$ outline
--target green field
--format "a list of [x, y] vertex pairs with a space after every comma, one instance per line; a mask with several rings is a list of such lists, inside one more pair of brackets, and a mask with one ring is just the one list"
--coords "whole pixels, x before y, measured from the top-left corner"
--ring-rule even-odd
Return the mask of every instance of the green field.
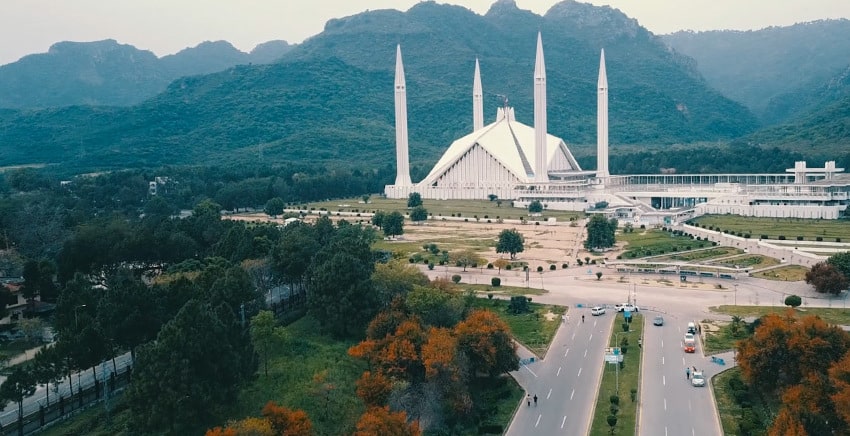
[[[508, 219], [519, 219], [523, 217], [532, 220], [544, 220], [551, 217], [557, 218], [558, 221], [569, 221], [577, 218], [584, 217], [584, 213], [564, 211], [551, 211], [545, 210], [540, 217], [529, 218], [527, 210], [522, 208], [513, 208], [509, 200], [502, 201], [500, 207], [496, 201], [480, 200], [426, 200], [422, 203], [429, 213], [436, 217], [448, 217], [455, 216], [466, 217], [474, 222], [476, 216], [481, 220], [491, 219], [494, 223], [497, 218]], [[394, 211], [407, 212], [407, 199], [388, 199], [373, 194], [367, 204], [362, 203], [362, 198], [353, 198], [311, 203], [298, 205], [302, 210], [309, 210], [313, 208], [320, 210], [324, 209], [333, 212], [355, 212]]]
[[684, 251], [712, 246], [712, 242], [694, 240], [687, 236], [681, 236], [655, 229], [645, 230], [645, 231], [636, 228], [634, 232], [626, 233], [618, 233], [616, 237], [618, 241], [626, 242], [625, 251], [622, 257], [623, 259], [636, 258]]
[[809, 269], [805, 267], [797, 265], [789, 265], [781, 267], [751, 274], [754, 277], [771, 280], [784, 281], [801, 281], [805, 280], [805, 276]]
[[479, 298], [474, 305], [480, 308], [486, 308], [498, 314], [500, 318], [508, 324], [516, 340], [524, 345], [531, 351], [541, 358], [545, 357], [548, 348], [561, 322], [561, 315], [566, 313], [566, 308], [562, 306], [538, 304], [532, 302], [530, 306], [532, 312], [518, 315], [510, 314], [506, 312], [509, 302], [504, 300]]
[[721, 352], [729, 351], [735, 349], [736, 342], [749, 336], [744, 322], [742, 321], [735, 327], [732, 322], [719, 324], [709, 321], [707, 322], [720, 328], [716, 330], [709, 331], [707, 328], [704, 332], [705, 339], [704, 342], [704, 350], [705, 354], [715, 354]]
[[[638, 338], [642, 337], [643, 329], [643, 316], [635, 313], [629, 334], [622, 331], [621, 325], [624, 319], [622, 314], [617, 314], [611, 336], [609, 340], [609, 345], [628, 337], [629, 343], [628, 351], [624, 356], [623, 368], [617, 373], [616, 365], [606, 363], [604, 369], [590, 432], [592, 436], [615, 435], [635, 435], [637, 397], [641, 394], [637, 391], [634, 400], [630, 397], [630, 389], [639, 389], [639, 380], [642, 349], [637, 346]], [[618, 419], [613, 434], [607, 420], [607, 416], [611, 414], [609, 397], [617, 391], [617, 378], [619, 378], [619, 411], [616, 415]]]
[[754, 240], [762, 235], [767, 235], [769, 239], [777, 239], [782, 235], [788, 240], [796, 240], [797, 236], [803, 236], [805, 240], [815, 240], [820, 237], [825, 241], [834, 242], [837, 238], [843, 241], [850, 242], [850, 224], [844, 220], [818, 220], [812, 219], [744, 217], [729, 215], [707, 215], [693, 219], [692, 222], [706, 228], [711, 226], [717, 229], [750, 234]]
[[[850, 325], [850, 307], [846, 309], [843, 307], [844, 301], [837, 298], [833, 304], [836, 308], [798, 308], [794, 311], [798, 317], [809, 315], [817, 315], [828, 323], [840, 325]], [[724, 305], [720, 306], [713, 306], [708, 309], [712, 312], [738, 316], [742, 318], [759, 317], [771, 313], [783, 314], [791, 308], [783, 306], [743, 306]]]
[[744, 256], [738, 256], [713, 262], [710, 264], [731, 267], [736, 267], [754, 269], [758, 269], [778, 265], [779, 261], [774, 258], [761, 255], [748, 255]]
[[700, 261], [729, 256], [743, 253], [743, 250], [730, 247], [717, 247], [715, 248], [693, 251], [656, 258], [653, 260], [664, 261], [685, 261], [687, 262]]

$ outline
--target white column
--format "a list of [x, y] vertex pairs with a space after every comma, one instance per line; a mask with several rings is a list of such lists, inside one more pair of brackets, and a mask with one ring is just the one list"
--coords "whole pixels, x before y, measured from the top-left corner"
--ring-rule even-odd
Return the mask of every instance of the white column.
[[483, 128], [483, 93], [480, 76], [479, 62], [476, 57], [475, 66], [473, 92], [473, 131], [477, 131]]
[[396, 140], [397, 174], [395, 185], [400, 186], [408, 186], [412, 185], [411, 179], [409, 173], [408, 140], [407, 120], [406, 87], [400, 44], [397, 47], [397, 53], [395, 77], [395, 106]]
[[597, 172], [596, 176], [604, 183], [609, 176], [608, 161], [608, 150], [609, 142], [608, 135], [609, 131], [608, 120], [608, 85], [605, 65], [604, 48], [601, 52], [598, 83], [597, 122]]
[[546, 89], [546, 77], [541, 35], [538, 31], [537, 47], [534, 76], [534, 117], [535, 139], [535, 160], [534, 171], [535, 175], [534, 182], [547, 182], [548, 178], [547, 169], [548, 165], [546, 141], [547, 137]]

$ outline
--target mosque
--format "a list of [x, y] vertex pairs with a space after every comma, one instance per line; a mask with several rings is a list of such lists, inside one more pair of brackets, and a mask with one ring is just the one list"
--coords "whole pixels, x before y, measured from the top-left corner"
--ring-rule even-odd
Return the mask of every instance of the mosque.
[[512, 200], [515, 207], [524, 207], [534, 201], [540, 201], [547, 209], [581, 211], [603, 214], [636, 224], [655, 224], [680, 222], [704, 214], [732, 214], [744, 216], [837, 219], [846, 211], [850, 202], [850, 176], [830, 160], [821, 168], [809, 168], [804, 160], [797, 163], [783, 174], [674, 174], [610, 175], [608, 165], [608, 86], [603, 49], [600, 56], [597, 108], [597, 170], [582, 170], [564, 140], [547, 133], [546, 76], [542, 39], [538, 32], [534, 76], [534, 127], [516, 121], [513, 107], [498, 107], [496, 121], [485, 126], [483, 120], [483, 97], [479, 63], [476, 58], [473, 85], [473, 131], [453, 142], [424, 179], [417, 183], [412, 182], [409, 173], [406, 91], [401, 46], [397, 46], [395, 78], [395, 105], [397, 173], [395, 184], [386, 186], [385, 193], [388, 198], [406, 198], [414, 191], [426, 199], [487, 199], [493, 194], [504, 200]]

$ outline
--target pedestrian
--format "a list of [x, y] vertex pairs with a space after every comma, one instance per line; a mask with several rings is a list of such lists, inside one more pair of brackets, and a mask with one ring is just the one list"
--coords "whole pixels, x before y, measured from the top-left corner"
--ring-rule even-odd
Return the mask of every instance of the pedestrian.
[[530, 394], [527, 393], [527, 404], [530, 408], [531, 403], [531, 399]]
[[535, 395], [533, 398], [535, 406], [537, 406], [538, 398], [536, 394]]
[[686, 380], [689, 380], [690, 378], [691, 371], [690, 367], [686, 367]]
[[642, 348], [642, 339], [640, 338], [639, 337], [638, 342], [639, 348]]
[[585, 319], [585, 315], [582, 315], [582, 323], [584, 323]]

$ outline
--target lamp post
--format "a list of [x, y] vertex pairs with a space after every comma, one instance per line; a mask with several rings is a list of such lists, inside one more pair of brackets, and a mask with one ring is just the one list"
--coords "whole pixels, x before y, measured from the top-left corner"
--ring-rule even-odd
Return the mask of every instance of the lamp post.
[[737, 306], [737, 295], [738, 285], [736, 282], [734, 285], [734, 305]]
[[82, 304], [74, 307], [75, 329], [76, 331], [78, 328], [78, 309], [87, 307], [86, 306], [86, 304]]

